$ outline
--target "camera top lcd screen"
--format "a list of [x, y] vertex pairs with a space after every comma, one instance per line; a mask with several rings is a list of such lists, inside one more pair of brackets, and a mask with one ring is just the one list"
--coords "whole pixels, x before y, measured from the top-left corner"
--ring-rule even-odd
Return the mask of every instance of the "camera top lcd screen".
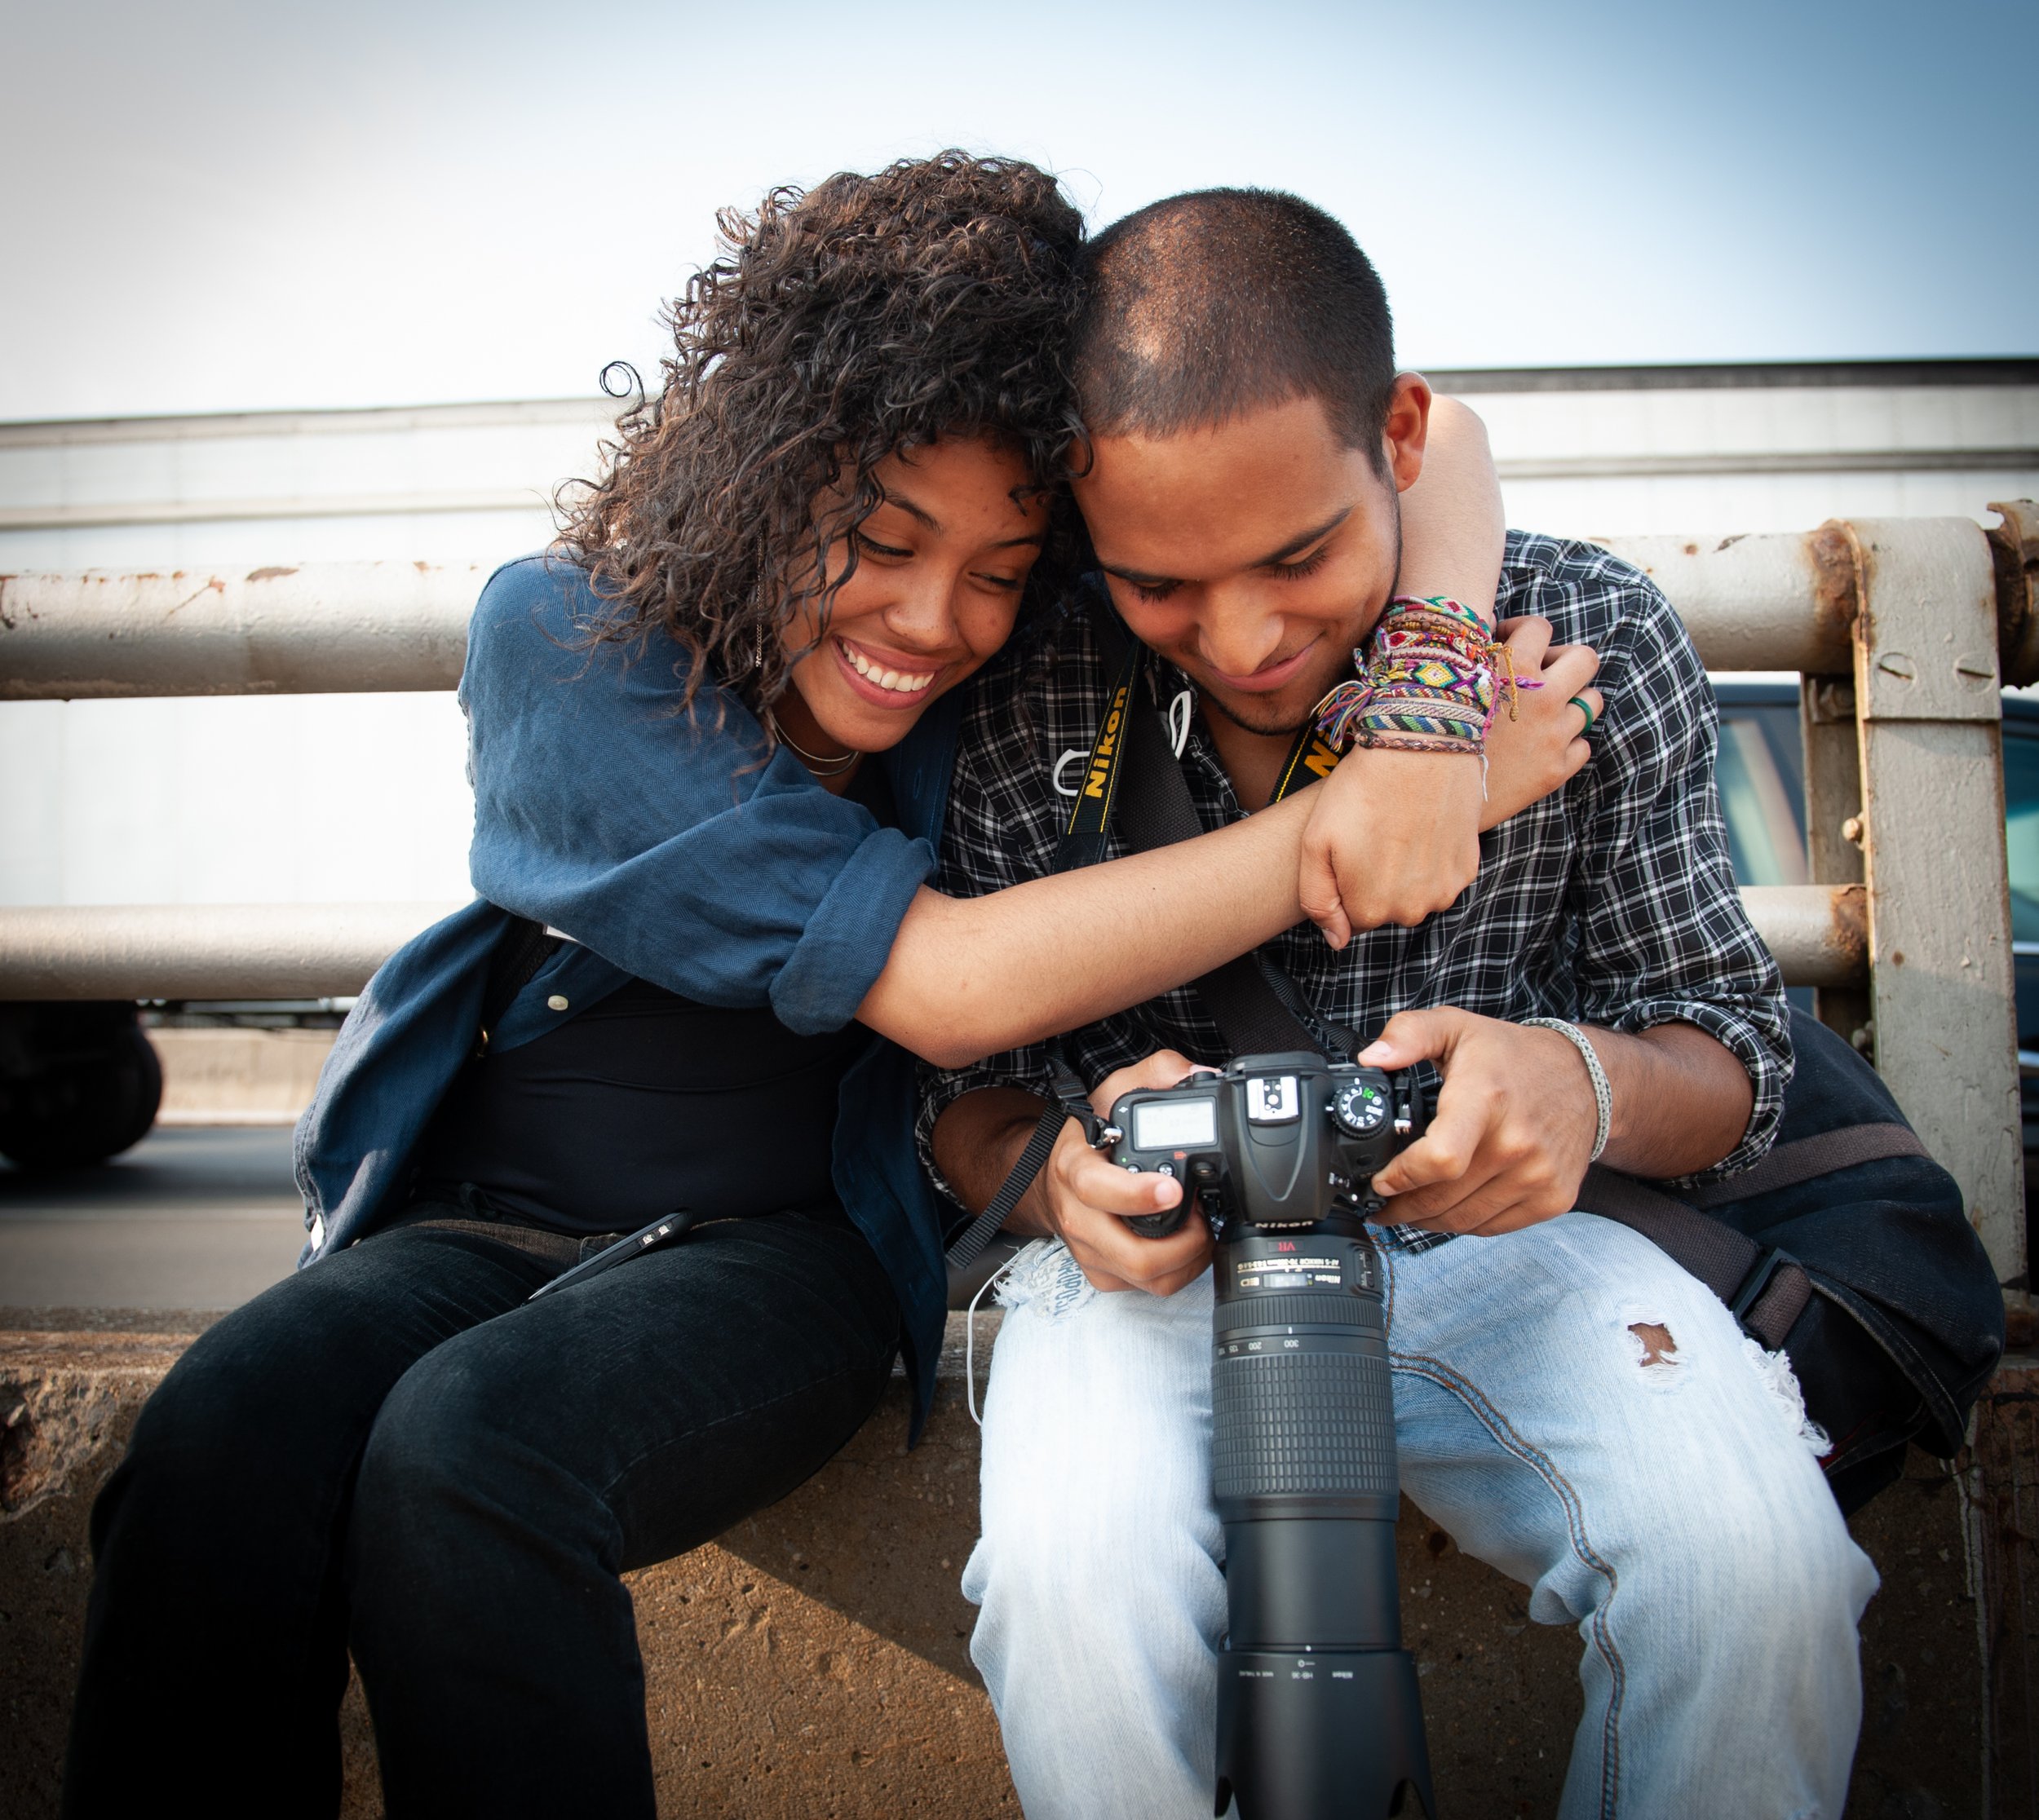
[[1149, 1102], [1134, 1108], [1134, 1144], [1141, 1151], [1188, 1150], [1214, 1147], [1216, 1141], [1214, 1097], [1201, 1097], [1192, 1099]]

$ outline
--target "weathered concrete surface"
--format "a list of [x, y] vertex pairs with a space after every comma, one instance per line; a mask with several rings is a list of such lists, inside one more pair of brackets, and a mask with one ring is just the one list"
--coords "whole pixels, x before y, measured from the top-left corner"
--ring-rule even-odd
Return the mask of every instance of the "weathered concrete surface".
[[[956, 1584], [975, 1527], [975, 1433], [963, 1410], [960, 1345], [944, 1363], [941, 1403], [922, 1448], [904, 1452], [904, 1383], [843, 1455], [807, 1486], [708, 1548], [631, 1577], [648, 1674], [648, 1703], [663, 1813], [763, 1820], [913, 1814], [969, 1818], [1018, 1813], [993, 1719], [966, 1654], [971, 1613]], [[0, 1332], [0, 1813], [24, 1820], [52, 1815], [87, 1581], [86, 1514], [146, 1394], [204, 1318], [146, 1317], [154, 1332], [121, 1332], [119, 1316], [69, 1317], [67, 1331]], [[1982, 1692], [1975, 1609], [1966, 1588], [1959, 1486], [1940, 1464], [1915, 1455], [1908, 1478], [1864, 1513], [1855, 1531], [1885, 1575], [1864, 1628], [1866, 1722], [1850, 1813], [1867, 1820], [1949, 1820], [1979, 1811]], [[1522, 1590], [1466, 1557], [1411, 1508], [1400, 1532], [1405, 1623], [1422, 1670], [1441, 1809], [1467, 1820], [1554, 1812], [1578, 1705], [1576, 1637], [1528, 1623]], [[349, 1820], [380, 1813], [369, 1729], [356, 1688], [344, 1707]]]

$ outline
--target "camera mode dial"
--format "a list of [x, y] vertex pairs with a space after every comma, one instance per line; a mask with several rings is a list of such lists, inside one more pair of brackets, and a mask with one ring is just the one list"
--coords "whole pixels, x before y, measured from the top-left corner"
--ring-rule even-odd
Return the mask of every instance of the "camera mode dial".
[[1332, 1116], [1341, 1130], [1355, 1138], [1369, 1138], [1381, 1130], [1389, 1115], [1389, 1098], [1381, 1085], [1373, 1081], [1356, 1080], [1347, 1083], [1338, 1089], [1331, 1106]]

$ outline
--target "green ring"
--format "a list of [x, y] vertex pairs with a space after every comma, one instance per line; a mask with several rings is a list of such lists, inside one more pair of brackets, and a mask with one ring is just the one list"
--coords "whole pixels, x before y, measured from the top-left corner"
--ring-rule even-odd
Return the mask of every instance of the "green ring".
[[1585, 724], [1579, 736], [1583, 737], [1590, 733], [1598, 717], [1591, 706], [1583, 699], [1576, 696], [1568, 699], [1569, 705], [1578, 706], [1586, 718]]

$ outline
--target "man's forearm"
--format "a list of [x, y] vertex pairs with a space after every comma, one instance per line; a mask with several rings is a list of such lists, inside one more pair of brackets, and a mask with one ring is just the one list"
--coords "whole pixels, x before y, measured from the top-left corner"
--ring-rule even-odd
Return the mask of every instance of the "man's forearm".
[[[1042, 1098], [1015, 1088], [985, 1088], [962, 1095], [942, 1111], [931, 1138], [936, 1166], [963, 1204], [975, 1214], [987, 1206], [1010, 1174], [1048, 1104]], [[1006, 1231], [1033, 1237], [1051, 1232], [1037, 1178], [1003, 1224]]]
[[1747, 1129], [1754, 1102], [1754, 1089], [1743, 1064], [1718, 1041], [1693, 1025], [1672, 1023], [1633, 1036], [1594, 1027], [1588, 1033], [1608, 1079], [1612, 1102], [1610, 1137], [1603, 1160], [1611, 1167], [1647, 1179], [1683, 1176], [1709, 1168], [1736, 1149]]

